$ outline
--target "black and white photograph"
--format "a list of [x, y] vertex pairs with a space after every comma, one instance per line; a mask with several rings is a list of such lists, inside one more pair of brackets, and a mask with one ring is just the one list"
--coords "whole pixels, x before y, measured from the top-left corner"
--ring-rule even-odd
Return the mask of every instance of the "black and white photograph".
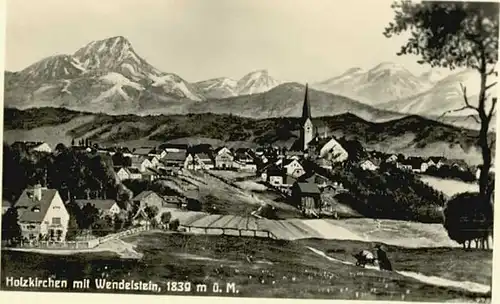
[[492, 303], [493, 280], [497, 78], [499, 2], [380, 0], [339, 1], [329, 0], [6, 0], [3, 87], [2, 195], [0, 291], [43, 295], [51, 293], [144, 295], [156, 299], [178, 296], [209, 300], [219, 297], [238, 299], [249, 298], [431, 302]]

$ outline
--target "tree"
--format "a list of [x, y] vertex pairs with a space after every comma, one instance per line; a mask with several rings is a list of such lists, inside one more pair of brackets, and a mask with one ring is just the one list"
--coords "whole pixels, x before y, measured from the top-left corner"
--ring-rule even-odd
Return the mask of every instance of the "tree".
[[178, 219], [176, 219], [172, 221], [169, 226], [170, 230], [177, 231], [180, 225], [180, 223]]
[[21, 239], [21, 229], [18, 223], [18, 213], [16, 208], [10, 207], [2, 217], [2, 239], [13, 244], [18, 243]]
[[71, 144], [72, 147], [75, 146], [75, 139], [73, 138], [72, 137]]
[[474, 2], [441, 2], [427, 1], [420, 3], [413, 3], [409, 1], [399, 1], [392, 5], [395, 15], [394, 19], [385, 29], [384, 36], [389, 37], [410, 31], [410, 37], [402, 47], [398, 55], [412, 54], [422, 57], [418, 62], [422, 64], [429, 64], [433, 67], [442, 67], [452, 69], [459, 67], [470, 68], [478, 72], [480, 79], [480, 88], [478, 94], [477, 103], [469, 100], [466, 87], [461, 84], [464, 106], [444, 113], [472, 110], [476, 115], [470, 116], [480, 124], [478, 143], [481, 149], [483, 166], [478, 183], [480, 189], [479, 194], [482, 201], [490, 201], [488, 189], [489, 179], [489, 172], [492, 160], [491, 150], [494, 145], [494, 139], [489, 140], [488, 131], [496, 107], [497, 99], [493, 97], [489, 105], [490, 92], [497, 82], [488, 83], [488, 78], [498, 75], [495, 68], [498, 58], [498, 29], [499, 7], [498, 3]]
[[163, 223], [165, 225], [169, 224], [170, 221], [172, 217], [170, 212], [166, 212], [161, 215], [161, 223]]
[[472, 240], [476, 240], [476, 247], [489, 248], [488, 239], [493, 225], [492, 221], [493, 215], [492, 205], [488, 202], [483, 201], [478, 193], [473, 193], [467, 192], [458, 194], [448, 201], [444, 210], [444, 226], [447, 231], [450, 238], [463, 245], [464, 248], [470, 248]]
[[152, 220], [158, 215], [159, 211], [158, 207], [154, 206], [146, 206], [144, 210], [150, 220]]

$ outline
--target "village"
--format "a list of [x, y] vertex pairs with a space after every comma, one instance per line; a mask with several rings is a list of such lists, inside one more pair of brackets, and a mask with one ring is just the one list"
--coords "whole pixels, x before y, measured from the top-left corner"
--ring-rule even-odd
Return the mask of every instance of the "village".
[[[105, 148], [82, 139], [69, 148], [79, 153], [108, 156], [112, 159], [114, 175], [117, 183], [144, 182], [149, 183], [183, 175], [183, 172], [205, 172], [226, 182], [231, 183], [225, 176], [238, 176], [243, 180], [251, 180], [282, 196], [285, 204], [297, 209], [303, 217], [317, 218], [321, 217], [340, 218], [332, 201], [323, 199], [327, 193], [332, 197], [350, 190], [345, 188], [341, 180], [332, 179], [330, 173], [340, 166], [344, 168], [357, 168], [363, 171], [383, 171], [390, 168], [414, 174], [424, 174], [472, 181], [479, 177], [480, 168], [473, 168], [460, 160], [449, 160], [442, 157], [406, 157], [400, 154], [389, 154], [377, 151], [365, 151], [359, 143], [338, 139], [313, 126], [308, 95], [306, 87], [301, 119], [302, 127], [299, 138], [288, 149], [271, 145], [254, 149], [244, 148], [212, 147], [208, 144], [193, 146], [178, 144], [164, 144], [157, 147], [142, 147], [135, 149], [119, 146]], [[213, 214], [218, 214], [217, 208], [203, 208], [195, 187], [166, 195], [147, 189], [134, 193], [125, 203], [97, 196], [92, 197], [87, 193], [86, 197], [67, 197], [65, 202], [57, 189], [50, 189], [40, 181], [25, 189], [15, 202], [3, 202], [2, 209], [4, 215], [14, 208], [22, 242], [35, 246], [41, 241], [64, 242], [75, 233], [70, 221], [73, 216], [79, 231], [73, 239], [86, 240], [99, 236], [133, 227], [143, 226], [185, 231], [188, 226], [171, 215], [205, 210]], [[55, 155], [65, 148], [60, 145], [54, 149], [44, 142], [14, 142], [11, 147], [30, 152]], [[267, 218], [274, 219], [273, 206], [263, 203], [250, 214], [233, 214], [244, 217]]]

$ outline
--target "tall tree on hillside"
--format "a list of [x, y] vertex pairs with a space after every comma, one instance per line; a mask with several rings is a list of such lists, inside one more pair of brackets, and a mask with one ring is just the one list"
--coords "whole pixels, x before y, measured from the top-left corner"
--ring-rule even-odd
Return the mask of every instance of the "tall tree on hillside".
[[494, 114], [497, 101], [496, 97], [490, 98], [497, 81], [491, 82], [492, 78], [497, 76], [496, 66], [498, 58], [499, 8], [499, 3], [473, 2], [442, 2], [428, 1], [417, 3], [403, 0], [394, 3], [392, 7], [395, 13], [394, 19], [385, 29], [384, 36], [390, 37], [406, 32], [411, 34], [407, 41], [402, 47], [398, 55], [414, 54], [420, 57], [419, 64], [429, 64], [433, 67], [442, 67], [453, 69], [460, 67], [470, 68], [476, 70], [480, 79], [480, 87], [477, 100], [469, 100], [466, 86], [461, 85], [464, 102], [464, 106], [451, 111], [455, 112], [470, 110], [477, 114], [472, 116], [480, 125], [478, 143], [481, 149], [483, 165], [479, 179], [480, 199], [484, 202], [490, 202], [491, 194], [489, 190], [489, 171], [491, 167], [492, 159], [491, 150], [495, 143], [493, 139], [489, 139], [488, 130]]

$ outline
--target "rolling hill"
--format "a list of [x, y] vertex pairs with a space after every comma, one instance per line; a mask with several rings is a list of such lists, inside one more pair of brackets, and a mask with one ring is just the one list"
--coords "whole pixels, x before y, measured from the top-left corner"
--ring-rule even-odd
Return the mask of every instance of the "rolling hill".
[[[131, 115], [113, 116], [102, 114], [76, 112], [61, 108], [41, 108], [27, 110], [5, 109], [4, 141], [10, 143], [17, 140], [43, 140], [54, 146], [60, 142], [69, 145], [72, 139], [87, 138], [105, 145], [152, 141], [157, 143], [171, 141], [184, 142], [194, 138], [206, 142], [211, 141], [216, 144], [227, 143], [232, 146], [243, 145], [259, 145], [272, 144], [288, 146], [298, 137], [299, 118], [291, 117], [260, 119], [247, 118], [230, 115], [205, 114], [138, 116]], [[355, 115], [347, 113], [335, 116], [313, 118], [315, 126], [327, 126], [333, 135], [358, 140], [368, 149], [374, 149], [389, 153], [403, 153], [409, 155], [431, 156], [442, 155], [452, 158], [464, 159], [471, 164], [480, 164], [480, 153], [476, 144], [477, 131], [462, 129], [422, 118], [418, 116], [410, 116], [379, 123], [369, 122]]]

